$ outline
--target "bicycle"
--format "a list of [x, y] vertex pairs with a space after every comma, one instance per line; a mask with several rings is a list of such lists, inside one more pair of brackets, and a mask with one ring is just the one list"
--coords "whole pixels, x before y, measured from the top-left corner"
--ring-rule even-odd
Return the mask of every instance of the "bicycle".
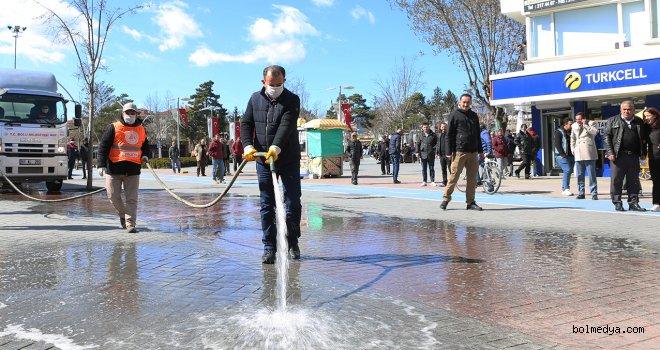
[[[492, 156], [489, 156], [485, 159], [483, 168], [479, 167], [478, 171], [480, 175], [481, 183], [485, 193], [490, 194], [494, 194], [499, 190], [503, 176], [497, 163]], [[467, 188], [467, 178], [465, 169], [459, 176], [458, 182], [456, 184], [456, 188], [461, 192], [465, 192], [465, 188]]]

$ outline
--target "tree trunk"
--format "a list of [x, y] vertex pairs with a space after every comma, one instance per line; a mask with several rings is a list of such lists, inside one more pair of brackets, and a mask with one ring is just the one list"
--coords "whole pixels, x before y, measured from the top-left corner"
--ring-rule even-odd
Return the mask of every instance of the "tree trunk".
[[94, 81], [93, 76], [88, 87], [90, 94], [88, 110], [89, 110], [89, 121], [87, 137], [88, 139], [87, 172], [87, 181], [86, 188], [89, 192], [92, 190], [93, 170], [93, 139], [92, 134], [93, 126], [94, 104], [95, 93], [94, 88]]

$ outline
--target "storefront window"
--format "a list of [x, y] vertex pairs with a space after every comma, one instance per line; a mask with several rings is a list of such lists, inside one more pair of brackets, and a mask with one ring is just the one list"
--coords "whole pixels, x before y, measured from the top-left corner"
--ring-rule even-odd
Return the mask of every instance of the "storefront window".
[[531, 18], [532, 24], [531, 28], [532, 42], [531, 53], [532, 57], [551, 57], [555, 55], [554, 40], [554, 34], [551, 29], [551, 15], [546, 15], [544, 16], [539, 16]]
[[660, 26], [660, 0], [652, 0], [651, 4], [652, 20], [652, 37], [655, 38], [659, 38]]
[[571, 55], [614, 50], [616, 44], [619, 40], [618, 27], [617, 4], [609, 4], [611, 5], [598, 6], [573, 10], [556, 12], [554, 15], [554, 25], [557, 51], [557, 55]]
[[648, 38], [649, 29], [648, 26], [648, 18], [644, 8], [644, 1], [637, 1], [635, 2], [622, 4], [623, 20], [624, 46], [635, 46], [642, 45]]

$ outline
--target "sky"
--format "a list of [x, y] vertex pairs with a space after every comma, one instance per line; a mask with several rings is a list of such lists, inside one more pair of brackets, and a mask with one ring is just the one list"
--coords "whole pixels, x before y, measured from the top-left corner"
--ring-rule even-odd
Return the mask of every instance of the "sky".
[[[340, 86], [354, 86], [352, 90], [342, 90], [344, 94], [360, 93], [373, 106], [373, 95], [379, 95], [378, 81], [386, 81], [405, 59], [422, 72], [422, 93], [429, 99], [435, 87], [461, 94], [467, 81], [462, 68], [452, 63], [447, 54], [434, 55], [432, 47], [414, 34], [404, 13], [384, 0], [284, 0], [272, 3], [262, 0], [225, 1], [185, 0], [140, 2], [131, 0], [108, 0], [109, 7], [125, 9], [142, 3], [147, 6], [114, 22], [108, 35], [102, 61], [108, 70], [98, 72], [96, 79], [114, 87], [116, 94], [125, 93], [140, 107], [145, 107], [149, 99], [161, 101], [161, 110], [176, 106], [176, 98], [189, 97], [201, 83], [211, 80], [223, 106], [232, 113], [236, 106], [241, 114], [251, 94], [261, 88], [262, 69], [271, 64], [284, 65], [288, 83], [302, 84], [308, 95], [306, 107], [324, 112], [338, 95]], [[4, 10], [0, 12], [0, 24], [5, 26], [16, 25], [28, 28], [17, 39], [17, 69], [51, 71], [76, 100], [83, 100], [84, 82], [77, 77], [78, 59], [70, 42], [57, 40], [43, 19], [44, 9], [33, 0], [2, 0]], [[0, 30], [0, 68], [14, 68], [15, 37], [9, 29]], [[37, 0], [64, 18], [74, 18], [77, 12], [63, 0]]]

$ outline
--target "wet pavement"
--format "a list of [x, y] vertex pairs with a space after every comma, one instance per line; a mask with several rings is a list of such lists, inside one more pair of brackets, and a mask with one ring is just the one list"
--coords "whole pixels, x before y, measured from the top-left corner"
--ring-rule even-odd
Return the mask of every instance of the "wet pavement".
[[[276, 313], [275, 266], [260, 264], [261, 248], [257, 190], [249, 176], [217, 205], [207, 209], [190, 209], [172, 199], [145, 175], [140, 197], [137, 234], [128, 234], [119, 228], [119, 223], [104, 193], [71, 202], [44, 204], [24, 200], [17, 194], [0, 192], [0, 349], [234, 349], [458, 349], [626, 348], [635, 349], [660, 349], [660, 273], [658, 231], [659, 216], [616, 215], [589, 208], [525, 207], [509, 204], [511, 197], [503, 194], [501, 204], [487, 204], [484, 212], [477, 214], [461, 210], [438, 211], [437, 200], [424, 199], [419, 190], [372, 186], [377, 193], [361, 194], [350, 185], [307, 183], [304, 194], [302, 260], [290, 262], [287, 315]], [[216, 194], [192, 178], [175, 183], [178, 190], [196, 203], [210, 202]], [[622, 334], [585, 333], [585, 327], [606, 326], [611, 333], [619, 326]]]

